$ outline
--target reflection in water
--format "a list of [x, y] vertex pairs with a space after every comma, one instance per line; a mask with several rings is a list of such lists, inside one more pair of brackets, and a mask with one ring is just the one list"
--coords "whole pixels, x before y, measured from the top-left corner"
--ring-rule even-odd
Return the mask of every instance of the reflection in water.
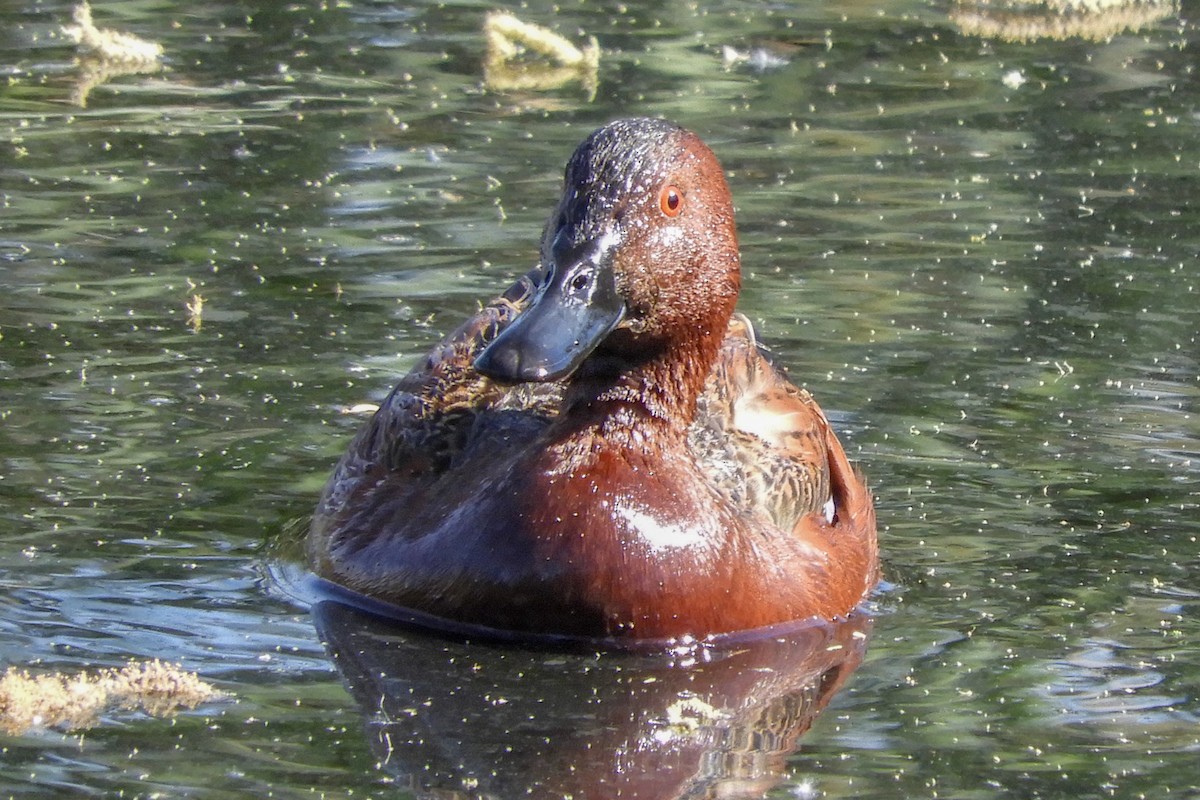
[[156, 61], [145, 62], [129, 61], [113, 61], [87, 56], [78, 60], [77, 72], [70, 95], [70, 103], [81, 108], [86, 108], [92, 90], [114, 79], [130, 75], [155, 73], [162, 69], [161, 63]]
[[861, 617], [838, 625], [812, 625], [769, 638], [716, 649], [647, 655], [629, 653], [567, 654], [445, 640], [414, 633], [329, 599], [311, 608], [317, 628], [365, 717], [369, 744], [386, 770], [401, 777], [421, 796], [504, 797], [651, 798], [759, 796], [778, 782], [786, 760], [799, 738], [863, 659], [871, 620]]

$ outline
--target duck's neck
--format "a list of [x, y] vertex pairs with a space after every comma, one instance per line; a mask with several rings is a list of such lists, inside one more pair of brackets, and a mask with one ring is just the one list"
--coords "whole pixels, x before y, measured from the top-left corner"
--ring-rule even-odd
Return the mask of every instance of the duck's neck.
[[695, 415], [697, 400], [714, 365], [724, 336], [726, 323], [714, 332], [708, 325], [698, 324], [685, 340], [679, 340], [643, 351], [636, 360], [613, 356], [600, 356], [574, 377], [564, 399], [563, 420], [570, 420], [581, 429], [588, 429], [609, 439], [618, 439], [627, 434], [654, 431], [655, 435], [684, 436]]

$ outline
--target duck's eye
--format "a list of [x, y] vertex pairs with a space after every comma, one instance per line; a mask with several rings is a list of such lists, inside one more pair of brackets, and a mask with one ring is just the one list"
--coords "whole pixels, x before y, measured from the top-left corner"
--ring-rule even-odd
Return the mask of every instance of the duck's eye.
[[676, 217], [680, 212], [683, 205], [683, 193], [678, 187], [672, 184], [667, 184], [661, 189], [659, 199], [661, 212], [670, 217]]

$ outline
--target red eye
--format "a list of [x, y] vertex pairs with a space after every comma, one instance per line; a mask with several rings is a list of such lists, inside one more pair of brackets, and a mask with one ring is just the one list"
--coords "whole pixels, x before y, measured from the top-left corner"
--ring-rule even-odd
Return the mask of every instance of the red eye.
[[663, 213], [670, 217], [676, 217], [680, 212], [683, 205], [683, 194], [679, 188], [672, 184], [664, 186], [660, 193], [660, 208]]

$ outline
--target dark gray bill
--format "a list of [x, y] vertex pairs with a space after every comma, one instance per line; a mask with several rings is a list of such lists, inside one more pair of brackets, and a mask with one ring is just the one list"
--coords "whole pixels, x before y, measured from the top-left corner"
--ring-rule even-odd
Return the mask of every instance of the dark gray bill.
[[559, 258], [547, 281], [530, 304], [476, 359], [475, 368], [484, 375], [503, 382], [551, 381], [568, 375], [575, 370], [624, 317], [625, 305], [617, 293], [611, 261], [611, 247], [603, 242], [585, 242]]

